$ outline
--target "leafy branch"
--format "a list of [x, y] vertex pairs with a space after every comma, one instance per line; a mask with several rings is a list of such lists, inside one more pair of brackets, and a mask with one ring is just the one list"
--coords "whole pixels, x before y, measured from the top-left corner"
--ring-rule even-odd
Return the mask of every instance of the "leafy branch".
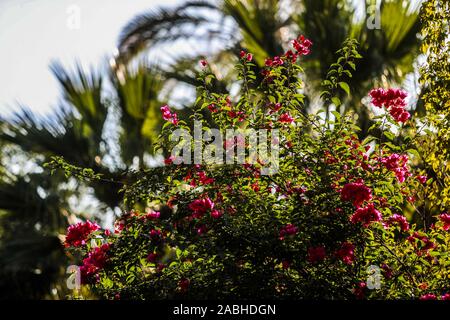
[[362, 57], [357, 51], [359, 43], [354, 39], [349, 38], [345, 40], [341, 49], [336, 52], [339, 56], [337, 62], [332, 64], [330, 67], [325, 80], [321, 83], [324, 88], [320, 95], [326, 104], [333, 103], [337, 108], [342, 104], [340, 99], [336, 94], [336, 90], [339, 88], [343, 90], [348, 95], [350, 95], [350, 88], [347, 82], [341, 80], [346, 76], [352, 79], [352, 73], [350, 70], [356, 71], [356, 59], [361, 59]]

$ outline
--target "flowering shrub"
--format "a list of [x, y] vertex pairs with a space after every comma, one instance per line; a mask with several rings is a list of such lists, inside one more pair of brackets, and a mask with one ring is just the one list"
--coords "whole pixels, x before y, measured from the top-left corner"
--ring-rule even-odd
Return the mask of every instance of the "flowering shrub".
[[[168, 155], [164, 166], [136, 173], [133, 181], [124, 187], [126, 213], [116, 221], [114, 232], [103, 231], [89, 222], [69, 227], [66, 240], [69, 250], [82, 253], [81, 268], [82, 283], [90, 284], [101, 297], [112, 299], [217, 298], [269, 298], [356, 299], [371, 298], [448, 299], [450, 295], [448, 257], [450, 214], [444, 213], [430, 222], [415, 204], [424, 199], [430, 180], [418, 168], [414, 139], [417, 132], [406, 109], [405, 92], [397, 89], [374, 89], [369, 94], [375, 107], [387, 110], [373, 119], [377, 122], [370, 131], [377, 133], [360, 141], [351, 114], [333, 113], [325, 118], [322, 111], [308, 116], [305, 110], [300, 77], [302, 56], [310, 53], [312, 42], [302, 37], [292, 42], [293, 48], [284, 55], [267, 59], [260, 81], [254, 71], [251, 53], [241, 52], [237, 69], [242, 91], [234, 97], [214, 93], [209, 86], [213, 76], [206, 61], [202, 61], [194, 120], [202, 122], [202, 132], [208, 133], [212, 125], [201, 117], [207, 109], [211, 115], [214, 127], [224, 130], [230, 128], [243, 132], [249, 129], [268, 129], [270, 145], [279, 148], [277, 172], [263, 175], [263, 169], [271, 159], [267, 154], [259, 154], [250, 162], [252, 154], [245, 153], [243, 164], [210, 162], [199, 164], [182, 163], [180, 155]], [[324, 98], [332, 102], [335, 88], [350, 89], [338, 76], [346, 70], [354, 68], [357, 57], [355, 41], [347, 41], [338, 60], [339, 72], [332, 71], [325, 85]], [[163, 129], [159, 147], [167, 156], [176, 145], [172, 140], [176, 129], [193, 130], [165, 105], [161, 115], [167, 122]], [[250, 147], [251, 140], [234, 138], [223, 141], [228, 156], [237, 147]], [[212, 146], [212, 141], [183, 141], [189, 146], [200, 143], [203, 150]]]

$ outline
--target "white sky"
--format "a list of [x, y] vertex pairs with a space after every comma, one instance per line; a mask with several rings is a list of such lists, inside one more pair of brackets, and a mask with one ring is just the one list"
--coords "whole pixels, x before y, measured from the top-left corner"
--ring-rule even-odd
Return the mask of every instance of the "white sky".
[[[171, 6], [180, 0], [0, 0], [0, 115], [6, 115], [17, 108], [18, 102], [27, 106], [33, 110], [44, 113], [50, 111], [51, 106], [55, 105], [59, 96], [59, 89], [56, 81], [49, 70], [49, 63], [54, 59], [58, 59], [66, 66], [72, 67], [77, 59], [85, 66], [96, 66], [105, 62], [107, 57], [111, 56], [116, 45], [118, 36], [122, 27], [134, 16], [147, 10], [161, 5]], [[80, 29], [69, 28], [70, 23], [75, 21], [74, 14], [78, 7], [80, 11]]]

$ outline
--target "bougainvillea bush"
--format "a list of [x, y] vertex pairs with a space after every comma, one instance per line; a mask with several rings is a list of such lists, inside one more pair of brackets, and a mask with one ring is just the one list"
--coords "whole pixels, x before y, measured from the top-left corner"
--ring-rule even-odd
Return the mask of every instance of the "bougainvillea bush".
[[[242, 298], [342, 299], [450, 299], [448, 257], [450, 214], [442, 212], [433, 217], [423, 211], [428, 185], [433, 181], [420, 170], [420, 138], [424, 133], [407, 110], [405, 91], [393, 88], [374, 88], [368, 95], [376, 115], [369, 136], [360, 140], [353, 114], [340, 111], [309, 113], [305, 110], [301, 67], [303, 58], [312, 48], [312, 42], [300, 36], [285, 55], [267, 59], [265, 67], [257, 72], [250, 53], [242, 52], [236, 69], [240, 92], [232, 96], [216, 94], [211, 86], [213, 76], [206, 61], [201, 61], [198, 96], [191, 121], [201, 121], [203, 133], [211, 128], [232, 129], [243, 132], [249, 129], [265, 129], [269, 136], [269, 145], [278, 150], [276, 171], [263, 175], [262, 170], [274, 159], [264, 153], [252, 159], [246, 152], [243, 163], [184, 163], [171, 152], [177, 143], [172, 138], [176, 129], [192, 130], [192, 126], [181, 119], [167, 105], [160, 108], [166, 123], [161, 134], [159, 147], [166, 158], [163, 166], [136, 172], [123, 189], [125, 213], [115, 222], [115, 231], [103, 230], [93, 222], [81, 222], [69, 228], [65, 244], [72, 257], [79, 257], [81, 281], [104, 299], [207, 299]], [[340, 107], [342, 95], [351, 91], [345, 81], [356, 69], [359, 54], [355, 40], [348, 40], [337, 54], [337, 63], [332, 66], [323, 84], [322, 105]], [[239, 147], [250, 147], [251, 141], [237, 137], [221, 141], [227, 154]], [[212, 145], [212, 141], [201, 140], [202, 149]], [[192, 147], [200, 142], [186, 139], [184, 143]]]

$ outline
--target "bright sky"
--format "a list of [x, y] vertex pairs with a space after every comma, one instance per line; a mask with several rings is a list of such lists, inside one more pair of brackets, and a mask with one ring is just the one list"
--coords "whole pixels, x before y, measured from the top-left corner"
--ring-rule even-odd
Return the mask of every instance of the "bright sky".
[[[171, 6], [180, 0], [0, 0], [0, 115], [6, 115], [17, 108], [18, 102], [27, 106], [33, 110], [44, 113], [50, 111], [51, 106], [55, 105], [59, 96], [59, 88], [48, 67], [52, 59], [59, 59], [65, 66], [72, 67], [77, 58], [84, 66], [96, 66], [105, 62], [107, 57], [111, 56], [116, 46], [117, 39], [121, 29], [132, 17], [147, 10], [161, 5]], [[79, 19], [76, 18], [79, 11]], [[79, 20], [79, 28], [76, 27]]]

